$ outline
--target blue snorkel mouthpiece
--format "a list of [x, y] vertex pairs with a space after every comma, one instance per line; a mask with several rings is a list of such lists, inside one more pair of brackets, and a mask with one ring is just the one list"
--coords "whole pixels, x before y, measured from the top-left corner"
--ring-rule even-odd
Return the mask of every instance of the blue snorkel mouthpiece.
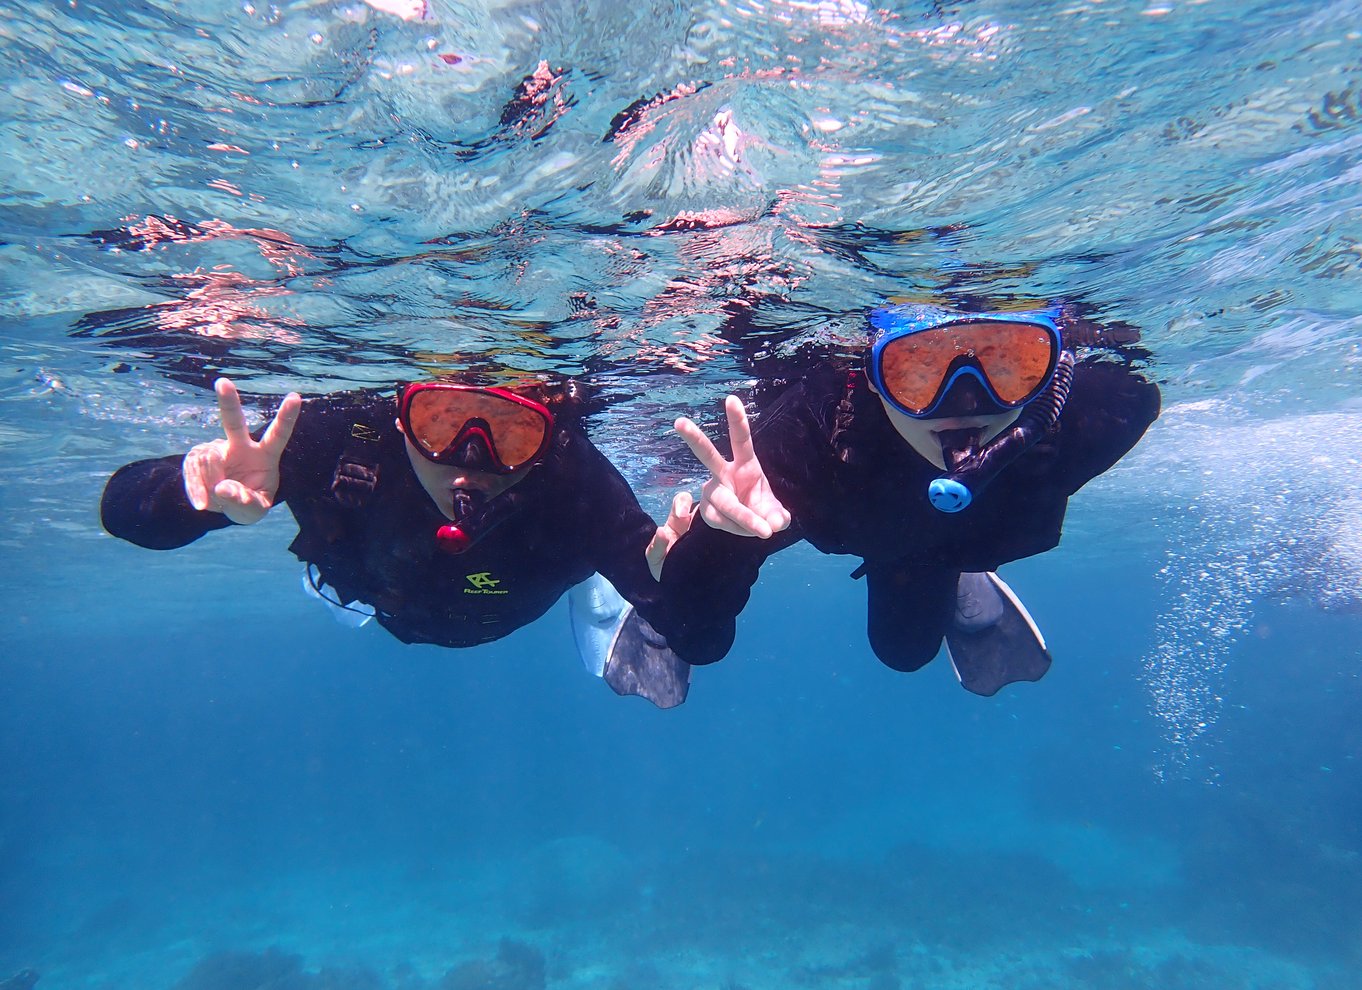
[[1060, 356], [1051, 382], [1044, 392], [1028, 404], [1014, 424], [982, 448], [959, 450], [947, 454], [953, 462], [947, 474], [932, 481], [928, 487], [928, 497], [934, 508], [947, 513], [955, 513], [967, 508], [973, 500], [1004, 468], [1045, 435], [1056, 423], [1068, 397], [1073, 378], [1075, 360], [1072, 352], [1064, 351]]
[[928, 486], [928, 496], [931, 503], [939, 511], [950, 513], [961, 511], [972, 502], [973, 496], [969, 488], [961, 482], [949, 477], [944, 477], [933, 480]]
[[[938, 436], [946, 466], [952, 473], [968, 464], [979, 455], [982, 449], [982, 431], [978, 429], [960, 429], [939, 432]], [[931, 481], [928, 490], [929, 501], [940, 511], [951, 513], [961, 511], [973, 501], [973, 494], [968, 486], [951, 475]]]

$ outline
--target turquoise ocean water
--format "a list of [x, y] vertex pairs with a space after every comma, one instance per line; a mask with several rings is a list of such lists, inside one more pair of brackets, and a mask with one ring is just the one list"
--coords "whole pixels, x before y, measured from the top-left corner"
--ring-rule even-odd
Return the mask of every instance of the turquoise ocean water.
[[[962, 990], [1362, 988], [1362, 3], [1346, 2], [730, 2], [71, 2], [28, 4], [0, 2], [0, 511], [0, 987], [96, 990]], [[984, 700], [961, 691], [941, 659], [912, 676], [883, 669], [868, 650], [855, 561], [793, 548], [767, 564], [728, 660], [697, 672], [687, 705], [668, 713], [616, 696], [580, 668], [563, 606], [505, 640], [469, 652], [402, 646], [375, 627], [347, 630], [301, 593], [288, 513], [160, 555], [102, 534], [96, 504], [106, 476], [128, 460], [182, 450], [214, 433], [213, 376], [229, 373], [253, 397], [377, 385], [456, 368], [582, 375], [610, 400], [589, 429], [653, 511], [701, 474], [668, 426], [681, 413], [714, 424], [723, 394], [748, 383], [752, 355], [853, 339], [861, 308], [889, 299], [1066, 301], [1140, 330], [1165, 411], [1135, 452], [1073, 499], [1060, 549], [1004, 569], [1046, 632], [1056, 660], [1047, 678]]]

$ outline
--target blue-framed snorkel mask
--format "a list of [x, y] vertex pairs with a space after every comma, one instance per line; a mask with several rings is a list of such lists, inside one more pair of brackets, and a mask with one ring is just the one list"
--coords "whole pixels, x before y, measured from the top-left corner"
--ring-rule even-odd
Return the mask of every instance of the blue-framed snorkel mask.
[[870, 348], [866, 356], [866, 373], [878, 392], [897, 410], [914, 419], [995, 415], [1018, 409], [1039, 396], [1050, 384], [1063, 349], [1057, 308], [1012, 312], [961, 313], [930, 305], [909, 304], [872, 309], [866, 317]]
[[1074, 375], [1074, 355], [1063, 347], [1058, 308], [1015, 312], [961, 313], [934, 306], [908, 304], [874, 309], [866, 315], [870, 344], [866, 357], [866, 374], [882, 398], [895, 409], [914, 419], [985, 416], [1022, 409], [1015, 422], [986, 444], [980, 444], [979, 430], [961, 430], [957, 443], [943, 449], [948, 471], [928, 484], [928, 499], [936, 509], [949, 513], [962, 511], [1008, 465], [1055, 426], [1066, 402]]

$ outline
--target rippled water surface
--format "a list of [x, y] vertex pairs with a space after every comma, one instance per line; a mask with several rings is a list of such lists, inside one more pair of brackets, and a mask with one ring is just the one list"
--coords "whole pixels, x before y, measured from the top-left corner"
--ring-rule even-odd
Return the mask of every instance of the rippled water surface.
[[[513, 734], [505, 771], [527, 775], [524, 819], [543, 815], [542, 800], [569, 821], [537, 851], [462, 877], [486, 901], [516, 887], [499, 934], [546, 952], [549, 986], [1350, 986], [1362, 967], [1362, 5], [1356, 2], [448, 2], [448, 0], [0, 4], [0, 543], [17, 685], [0, 735], [10, 774], [0, 829], [0, 910], [26, 924], [0, 937], [0, 967], [52, 969], [40, 986], [174, 986], [200, 950], [279, 944], [312, 968], [270, 977], [307, 986], [331, 947], [315, 919], [331, 899], [323, 865], [295, 914], [237, 923], [260, 907], [182, 902], [185, 929], [117, 923], [120, 912], [158, 919], [139, 825], [169, 795], [199, 787], [185, 818], [166, 810], [180, 840], [193, 818], [275, 807], [270, 777], [221, 782], [241, 768], [225, 757], [187, 786], [183, 767], [148, 769], [135, 745], [98, 772], [101, 742], [137, 731], [119, 714], [190, 723], [221, 648], [206, 630], [288, 567], [288, 528], [151, 560], [100, 536], [92, 506], [109, 471], [204, 439], [215, 423], [210, 382], [223, 373], [257, 396], [322, 392], [458, 370], [583, 376], [603, 391], [591, 434], [653, 507], [698, 471], [668, 428], [675, 415], [717, 420], [719, 399], [804, 342], [855, 347], [862, 308], [887, 299], [1020, 306], [1063, 300], [1096, 319], [1138, 329], [1165, 413], [1140, 447], [1073, 502], [1062, 552], [1018, 567], [1028, 595], [1072, 652], [1092, 658], [1036, 712], [959, 704], [925, 738], [867, 735], [867, 753], [829, 747], [870, 712], [893, 723], [937, 684], [874, 688], [845, 562], [791, 554], [755, 601], [746, 650], [770, 653], [807, 609], [844, 604], [808, 639], [785, 645], [807, 683], [717, 680], [693, 721], [665, 741], [723, 783], [717, 789], [668, 779], [690, 839], [742, 830], [742, 889], [665, 880], [640, 889], [619, 850], [562, 838], [608, 831], [550, 782], [538, 739]], [[968, 969], [979, 910], [961, 883], [1000, 890], [1051, 882], [991, 860], [967, 879], [923, 873], [916, 895], [946, 905], [914, 946], [878, 931], [853, 959], [807, 958], [770, 933], [726, 948], [717, 902], [817, 902], [863, 933], [887, 906], [852, 903], [864, 879], [745, 855], [754, 834], [804, 842], [827, 854], [952, 834], [969, 854], [1029, 835], [1059, 865], [1178, 880], [1177, 894], [1070, 900], [1074, 924], [1037, 934], [1030, 946], [1051, 962]], [[629, 958], [662, 968], [634, 971], [603, 950], [595, 969], [550, 942], [550, 916], [609, 914], [623, 899], [638, 927]], [[761, 761], [773, 704], [824, 730], [781, 745], [852, 790], [833, 822], [813, 809], [826, 797]], [[382, 920], [353, 928], [421, 926], [389, 901], [409, 882], [426, 919], [465, 908], [440, 864], [368, 877]], [[349, 778], [329, 760], [353, 743], [330, 735], [350, 717], [382, 739], [403, 719], [403, 702], [365, 716], [343, 690], [318, 705], [319, 778], [332, 793]], [[667, 916], [667, 897], [715, 927], [686, 965], [638, 933]], [[954, 738], [937, 775], [897, 793], [885, 751], [934, 752], [942, 734], [984, 717], [979, 736]], [[462, 957], [366, 942], [363, 965], [383, 969], [404, 951], [422, 987]], [[286, 732], [260, 712], [238, 724], [243, 751], [285, 744]], [[756, 762], [749, 808], [713, 733]], [[307, 828], [247, 817], [255, 840], [290, 849]], [[178, 855], [216, 875], [232, 873], [231, 856], [180, 842]], [[994, 745], [1009, 747], [1010, 719], [1034, 762], [987, 768]], [[524, 820], [485, 811], [461, 827], [470, 843]], [[1102, 918], [1125, 960], [1065, 933]], [[257, 607], [271, 630], [295, 627], [306, 601]], [[1228, 876], [1256, 876], [1198, 914], [1198, 897]], [[338, 656], [396, 649], [317, 632]], [[1123, 853], [1088, 852], [1142, 810]], [[607, 905], [554, 906], [558, 888], [593, 889]], [[410, 785], [442, 791], [438, 759], [427, 752]], [[392, 749], [354, 790], [403, 775]], [[325, 832], [345, 832], [344, 800], [316, 812]], [[958, 782], [995, 771], [993, 805]], [[830, 651], [856, 673], [833, 688], [824, 678]], [[829, 922], [786, 918], [782, 924], [816, 942]], [[206, 664], [203, 683], [181, 684], [183, 657]], [[1315, 904], [1314, 913], [1269, 915], [1267, 904]], [[503, 663], [549, 648], [516, 639]], [[647, 814], [601, 801], [653, 835]], [[902, 847], [876, 873], [910, 873]], [[421, 817], [390, 792], [393, 822]], [[349, 668], [341, 682], [361, 696], [373, 686]], [[80, 897], [80, 871], [105, 878]], [[189, 694], [146, 687], [161, 675]]]

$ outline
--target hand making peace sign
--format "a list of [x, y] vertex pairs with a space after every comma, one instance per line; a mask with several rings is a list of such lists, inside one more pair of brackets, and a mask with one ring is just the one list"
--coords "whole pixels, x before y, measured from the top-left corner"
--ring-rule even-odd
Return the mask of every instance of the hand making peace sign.
[[754, 450], [750, 428], [743, 404], [736, 396], [728, 395], [725, 407], [733, 455], [733, 461], [725, 460], [704, 432], [692, 420], [683, 417], [675, 421], [675, 427], [695, 455], [712, 474], [703, 488], [699, 506], [701, 518], [711, 527], [738, 535], [766, 539], [790, 526], [791, 516], [772, 491]]
[[263, 518], [272, 507], [279, 483], [279, 465], [284, 450], [291, 437], [301, 409], [301, 397], [293, 392], [284, 398], [274, 419], [258, 443], [250, 436], [240, 398], [234, 384], [224, 377], [215, 383], [224, 438], [197, 445], [185, 456], [182, 469], [187, 497], [195, 509], [221, 512], [237, 524], [252, 524]]

